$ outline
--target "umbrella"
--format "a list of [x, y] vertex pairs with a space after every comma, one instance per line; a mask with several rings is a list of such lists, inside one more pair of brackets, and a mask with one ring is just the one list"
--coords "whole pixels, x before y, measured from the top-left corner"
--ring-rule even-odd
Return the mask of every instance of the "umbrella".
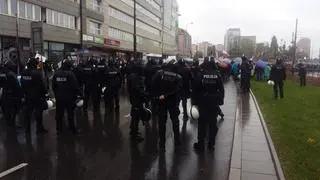
[[243, 60], [239, 57], [235, 58], [232, 60], [235, 62], [241, 63], [242, 61]]
[[218, 66], [222, 68], [227, 68], [229, 63], [223, 62], [218, 62]]
[[256, 63], [256, 67], [263, 68], [264, 69], [267, 65], [267, 63], [260, 59], [260, 61], [259, 59]]

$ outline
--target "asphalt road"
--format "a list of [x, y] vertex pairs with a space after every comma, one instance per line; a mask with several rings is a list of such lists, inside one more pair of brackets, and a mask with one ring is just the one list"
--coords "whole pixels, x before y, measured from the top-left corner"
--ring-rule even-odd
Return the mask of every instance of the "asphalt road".
[[[66, 131], [61, 136], [57, 137], [55, 131], [54, 110], [45, 113], [44, 117], [45, 121], [45, 126], [51, 131], [47, 134], [42, 136], [36, 136], [34, 131], [30, 138], [25, 136], [22, 128], [15, 132], [6, 128], [2, 118], [0, 121], [0, 179], [7, 180], [100, 180], [117, 180], [121, 179], [125, 180], [130, 179], [135, 180], [152, 179], [167, 180], [165, 179], [180, 180], [195, 180], [199, 179], [204, 180], [227, 180], [229, 169], [237, 99], [237, 92], [236, 87], [232, 81], [225, 85], [226, 91], [226, 95], [225, 104], [222, 108], [225, 114], [225, 120], [219, 122], [219, 130], [216, 143], [216, 148], [214, 152], [207, 152], [200, 154], [195, 153], [192, 147], [197, 138], [197, 125], [195, 121], [191, 120], [183, 124], [182, 113], [180, 116], [181, 135], [183, 144], [179, 149], [175, 149], [173, 145], [173, 135], [170, 120], [168, 120], [167, 127], [167, 133], [166, 152], [159, 152], [157, 146], [157, 118], [153, 119], [148, 126], [140, 125], [141, 132], [145, 138], [143, 142], [137, 145], [130, 143], [129, 129], [130, 119], [128, 115], [130, 111], [130, 105], [125, 95], [121, 95], [121, 105], [119, 113], [115, 113], [114, 110], [110, 109], [105, 113], [105, 108], [101, 106], [100, 113], [94, 113], [91, 109], [86, 117], [79, 109], [76, 114], [77, 123], [82, 132], [81, 135], [75, 136]], [[26, 162], [28, 165], [12, 172], [6, 175], [6, 170]]]

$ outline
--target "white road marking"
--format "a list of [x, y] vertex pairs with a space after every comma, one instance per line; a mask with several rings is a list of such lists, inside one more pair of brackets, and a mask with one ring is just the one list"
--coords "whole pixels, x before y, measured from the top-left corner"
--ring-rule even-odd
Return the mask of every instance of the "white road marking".
[[28, 165], [27, 163], [23, 163], [21, 164], [20, 164], [7, 170], [0, 173], [0, 178], [1, 178], [18, 170]]

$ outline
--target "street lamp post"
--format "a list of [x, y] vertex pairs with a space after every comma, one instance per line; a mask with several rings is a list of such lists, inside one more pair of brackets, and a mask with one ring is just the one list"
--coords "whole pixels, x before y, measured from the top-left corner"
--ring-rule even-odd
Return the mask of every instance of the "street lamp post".
[[133, 56], [134, 56], [134, 60], [136, 60], [137, 47], [137, 43], [136, 40], [137, 42], [136, 31], [136, 0], [133, 0], [134, 4], [134, 16], [133, 14], [134, 18], [134, 26], [133, 41], [133, 47], [134, 51]]

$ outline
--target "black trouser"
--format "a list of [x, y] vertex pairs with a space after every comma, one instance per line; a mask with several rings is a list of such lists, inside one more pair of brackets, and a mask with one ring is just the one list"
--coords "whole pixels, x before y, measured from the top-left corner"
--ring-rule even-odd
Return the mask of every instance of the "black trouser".
[[131, 109], [131, 114], [130, 112], [131, 118], [130, 131], [130, 135], [134, 137], [138, 135], [139, 129], [140, 116], [140, 112], [141, 108], [143, 108], [142, 104], [132, 104]]
[[56, 128], [57, 132], [61, 132], [63, 127], [61, 126], [63, 126], [62, 122], [64, 115], [65, 110], [67, 111], [68, 117], [68, 125], [70, 130], [72, 131], [76, 129], [75, 127], [74, 116], [74, 110], [75, 106], [73, 101], [69, 100], [70, 101], [62, 100], [58, 100], [57, 98], [56, 105]]
[[306, 86], [306, 76], [300, 76], [300, 87], [302, 87]]
[[280, 92], [280, 98], [283, 98], [284, 94], [283, 96], [283, 83], [284, 85], [283, 81], [274, 81], [274, 83], [275, 83], [273, 87], [274, 89], [274, 97], [277, 98], [278, 98], [278, 88]]
[[26, 132], [30, 132], [31, 128], [31, 120], [33, 112], [35, 112], [35, 116], [37, 125], [37, 131], [44, 129], [43, 124], [43, 116], [42, 116], [43, 111], [42, 102], [45, 100], [37, 99], [26, 99], [25, 106], [26, 104], [25, 113], [25, 124]]
[[85, 85], [84, 88], [84, 106], [83, 106], [86, 111], [88, 107], [88, 102], [91, 96], [92, 100], [93, 106], [95, 109], [98, 107], [99, 103], [98, 104], [99, 98], [96, 96], [98, 96], [98, 92], [97, 89], [98, 89], [96, 85]]
[[107, 105], [111, 105], [111, 107], [114, 107], [119, 108], [119, 90], [111, 92], [105, 91], [104, 95], [105, 105], [107, 108]]
[[166, 131], [167, 113], [169, 111], [170, 118], [172, 122], [174, 137], [175, 142], [180, 142], [179, 120], [178, 117], [180, 113], [179, 106], [178, 102], [175, 100], [166, 100], [162, 101], [159, 101], [157, 105], [158, 107], [158, 117], [159, 115], [158, 125], [160, 144], [165, 144]]
[[250, 88], [250, 76], [246, 74], [241, 74], [241, 88], [244, 92], [248, 92]]
[[[215, 142], [216, 135], [218, 131], [217, 123], [217, 107], [219, 106], [200, 106], [199, 108], [199, 112], [198, 129], [198, 143], [202, 146], [203, 146], [205, 142], [205, 138], [207, 133], [207, 128], [209, 128], [209, 132], [208, 143], [214, 144]], [[212, 108], [212, 107], [216, 107], [216, 108]]]
[[2, 106], [3, 115], [6, 121], [8, 126], [10, 126], [14, 127], [15, 125], [15, 121], [16, 115], [18, 111], [19, 102], [18, 101], [15, 97], [14, 99], [14, 95], [11, 95], [3, 94], [1, 108]]

